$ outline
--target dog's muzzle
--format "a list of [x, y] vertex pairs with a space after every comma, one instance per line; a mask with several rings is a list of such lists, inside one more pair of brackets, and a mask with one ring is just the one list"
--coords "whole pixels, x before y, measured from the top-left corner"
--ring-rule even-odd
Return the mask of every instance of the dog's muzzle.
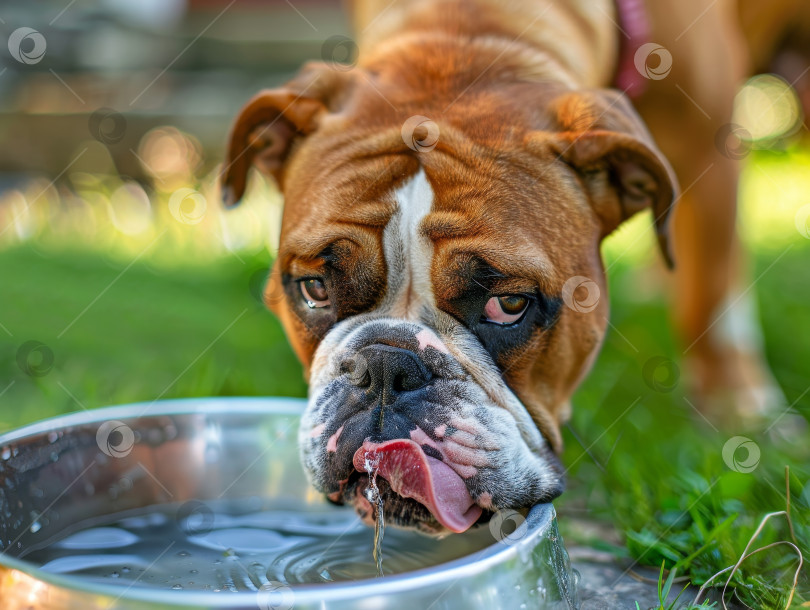
[[534, 455], [528, 447], [513, 416], [504, 406], [495, 404], [483, 387], [463, 368], [437, 334], [419, 323], [379, 320], [362, 323], [330, 342], [328, 336], [321, 345], [321, 369], [314, 373], [310, 400], [302, 420], [300, 435], [302, 458], [313, 484], [334, 502], [351, 504], [369, 521], [376, 517], [376, 509], [365, 495], [373, 476], [383, 498], [386, 521], [432, 533], [461, 532], [500, 507], [530, 506], [538, 497], [558, 495], [559, 477], [547, 479], [554, 469], [543, 456]]

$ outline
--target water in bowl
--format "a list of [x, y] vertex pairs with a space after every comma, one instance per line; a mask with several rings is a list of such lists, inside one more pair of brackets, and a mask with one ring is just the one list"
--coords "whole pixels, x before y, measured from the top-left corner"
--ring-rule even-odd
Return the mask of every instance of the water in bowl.
[[102, 582], [141, 587], [219, 591], [256, 591], [270, 583], [295, 584], [353, 580], [378, 576], [378, 565], [384, 566], [385, 574], [395, 574], [435, 565], [471, 554], [495, 542], [486, 525], [444, 541], [401, 529], [390, 530], [377, 561], [373, 560], [374, 530], [362, 524], [352, 509], [302, 503], [265, 505], [258, 511], [247, 502], [218, 505], [193, 501], [178, 507], [160, 506], [83, 525], [37, 549], [30, 550], [23, 558], [50, 572], [71, 575]]

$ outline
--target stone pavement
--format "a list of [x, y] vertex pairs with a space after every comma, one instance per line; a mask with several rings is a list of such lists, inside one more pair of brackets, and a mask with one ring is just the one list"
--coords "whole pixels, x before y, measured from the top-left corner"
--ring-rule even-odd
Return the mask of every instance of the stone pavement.
[[[582, 610], [636, 610], [636, 601], [641, 610], [660, 607], [657, 591], [658, 572], [651, 568], [635, 566], [631, 572], [625, 573], [631, 562], [619, 562], [611, 555], [583, 547], [573, 546], [568, 548], [573, 566], [580, 574], [579, 589]], [[698, 591], [697, 587], [689, 587], [680, 598], [679, 603], [693, 600]], [[683, 586], [675, 584], [669, 600], [673, 600]], [[649, 580], [639, 580], [638, 575], [642, 576]]]
[[[636, 601], [640, 610], [660, 609], [657, 591], [659, 571], [653, 568], [633, 565], [629, 560], [619, 560], [612, 554], [566, 539], [566, 547], [570, 555], [572, 567], [581, 574], [578, 587], [581, 601], [581, 610], [637, 610]], [[562, 519], [575, 523], [574, 527], [581, 532], [588, 532], [588, 537], [619, 544], [620, 540], [613, 529], [604, 524], [566, 514]], [[690, 586], [683, 594], [678, 602], [678, 609], [695, 599], [699, 588]], [[669, 597], [670, 602], [675, 598], [684, 585], [674, 584]], [[744, 607], [726, 601], [729, 610], [740, 610]], [[719, 596], [709, 596], [709, 600], [719, 600]], [[723, 610], [718, 602], [716, 610]]]

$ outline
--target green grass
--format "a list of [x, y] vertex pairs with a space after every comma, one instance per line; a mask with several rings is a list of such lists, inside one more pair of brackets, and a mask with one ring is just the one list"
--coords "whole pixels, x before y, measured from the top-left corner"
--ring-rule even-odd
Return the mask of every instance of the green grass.
[[[652, 610], [677, 610], [682, 607], [679, 602], [689, 585], [686, 585], [679, 591], [673, 587], [677, 573], [677, 569], [671, 569], [665, 578], [665, 562], [662, 561], [658, 581], [657, 590], [659, 606]], [[685, 610], [693, 610], [712, 609], [717, 606], [717, 602], [705, 601], [699, 604], [693, 603], [688, 604]], [[675, 593], [675, 598], [670, 601], [670, 592]], [[636, 602], [636, 610], [641, 610], [638, 602]]]
[[[114, 248], [45, 236], [0, 250], [0, 431], [39, 419], [84, 408], [161, 398], [215, 395], [305, 395], [302, 373], [276, 320], [261, 305], [256, 295], [262, 270], [269, 266], [268, 255], [179, 258], [161, 245], [136, 260], [134, 254], [112, 258]], [[810, 443], [773, 442], [765, 433], [740, 432], [755, 441], [762, 457], [753, 473], [733, 472], [723, 460], [722, 447], [736, 431], [717, 432], [690, 408], [683, 376], [672, 392], [657, 392], [646, 383], [641, 370], [651, 357], [662, 356], [680, 363], [678, 343], [670, 329], [666, 302], [645, 287], [651, 274], [636, 249], [610, 269], [612, 329], [594, 369], [575, 397], [573, 419], [564, 430], [570, 490], [557, 502], [565, 539], [592, 544], [638, 564], [674, 569], [698, 585], [737, 562], [764, 515], [786, 508], [785, 467], [790, 466], [790, 502], [797, 545], [810, 558]], [[810, 328], [809, 242], [795, 232], [792, 213], [781, 216], [786, 243], [755, 235], [754, 277], [763, 273], [752, 292], [758, 296], [768, 360], [789, 402], [804, 414], [810, 413]], [[733, 592], [753, 608], [784, 608], [796, 563], [795, 552], [783, 544], [748, 558], [731, 578]], [[623, 536], [623, 547], [585, 539], [565, 516], [582, 513], [612, 523]], [[20, 346], [29, 340], [44, 343], [54, 356], [53, 367], [43, 376], [28, 376], [18, 364]], [[750, 550], [791, 537], [784, 518], [768, 522]], [[810, 600], [810, 583], [806, 569], [801, 576], [795, 604]], [[760, 159], [767, 172], [781, 172], [785, 161], [768, 155]], [[647, 231], [644, 218], [625, 232]], [[622, 250], [608, 245], [609, 260]], [[36, 369], [38, 355], [28, 361]], [[778, 223], [770, 217], [768, 231]]]
[[[13, 336], [0, 329], [0, 393], [0, 428], [7, 429], [45, 417], [78, 410], [127, 402], [189, 396], [226, 395], [278, 395], [305, 396], [306, 389], [301, 369], [275, 319], [258, 300], [260, 274], [269, 267], [268, 257], [224, 258], [211, 265], [182, 268], [163, 267], [141, 260], [122, 273], [127, 263], [106, 261], [97, 254], [75, 249], [52, 250], [28, 244], [0, 251], [0, 277], [4, 279], [0, 301], [0, 322]], [[41, 341], [54, 355], [53, 369], [43, 376], [29, 376], [17, 365], [18, 349], [26, 341]], [[93, 302], [109, 286], [101, 298]]]
[[[582, 540], [575, 528], [567, 527], [565, 516], [567, 508], [611, 521], [624, 535], [626, 548], [612, 550], [644, 565], [665, 565], [689, 576], [694, 584], [700, 585], [714, 574], [736, 563], [764, 514], [786, 508], [785, 466], [789, 466], [792, 513], [797, 539], [805, 557], [810, 557], [810, 451], [807, 442], [795, 445], [772, 441], [766, 434], [748, 430], [738, 432], [756, 442], [762, 458], [753, 473], [733, 472], [723, 460], [723, 445], [737, 432], [713, 430], [689, 405], [683, 381], [670, 392], [657, 392], [646, 385], [641, 372], [646, 360], [659, 354], [678, 362], [678, 348], [668, 328], [666, 308], [660, 300], [638, 304], [629, 298], [629, 291], [613, 291], [613, 322], [619, 331], [610, 333], [596, 367], [574, 399], [574, 416], [566, 431], [565, 463], [569, 465], [569, 490], [559, 502], [563, 535], [568, 539]], [[768, 358], [788, 400], [803, 414], [810, 414], [808, 363], [810, 359], [810, 342], [798, 338], [810, 336], [810, 318], [806, 314], [810, 296], [810, 283], [796, 280], [807, 275], [808, 248], [797, 245], [764, 275], [757, 286]], [[735, 574], [731, 586], [752, 608], [783, 608], [796, 565], [796, 554], [784, 545], [749, 558]], [[751, 550], [771, 542], [791, 539], [784, 519], [771, 521]], [[757, 256], [755, 273], [764, 271], [782, 252], [764, 252]], [[810, 582], [804, 569], [796, 601], [810, 600]], [[635, 275], [630, 267], [617, 268], [612, 279], [618, 286]], [[620, 422], [615, 419], [630, 407]]]

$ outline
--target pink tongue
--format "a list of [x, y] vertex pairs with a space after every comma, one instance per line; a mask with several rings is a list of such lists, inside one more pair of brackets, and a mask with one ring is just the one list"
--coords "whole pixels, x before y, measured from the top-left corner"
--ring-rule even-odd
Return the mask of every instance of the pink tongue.
[[395, 439], [381, 443], [364, 442], [363, 446], [356, 451], [353, 457], [353, 465], [358, 471], [366, 472], [366, 461], [376, 464], [378, 474], [389, 482], [393, 491], [404, 497], [411, 498], [424, 505], [444, 527], [456, 533], [460, 533], [468, 529], [481, 515], [482, 509], [474, 503], [461, 477], [446, 464], [440, 460], [426, 455], [417, 443], [408, 439]]

